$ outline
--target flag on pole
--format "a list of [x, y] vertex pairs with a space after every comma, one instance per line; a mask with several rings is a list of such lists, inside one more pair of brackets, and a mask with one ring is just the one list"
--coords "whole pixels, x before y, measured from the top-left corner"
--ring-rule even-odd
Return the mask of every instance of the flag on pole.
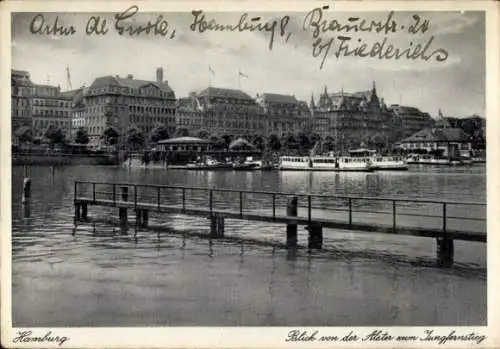
[[248, 76], [240, 71], [238, 71], [239, 76], [246, 78], [248, 78]]
[[70, 90], [72, 89], [71, 78], [69, 68], [69, 67], [68, 65], [66, 69], [67, 75], [67, 84]]
[[208, 68], [210, 72], [214, 75], [216, 75], [215, 72], [209, 64]]

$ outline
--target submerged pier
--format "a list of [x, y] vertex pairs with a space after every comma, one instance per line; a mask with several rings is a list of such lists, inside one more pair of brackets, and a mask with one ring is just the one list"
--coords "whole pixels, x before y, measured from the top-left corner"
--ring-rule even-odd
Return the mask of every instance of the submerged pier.
[[125, 234], [129, 226], [129, 210], [135, 212], [134, 228], [148, 228], [150, 213], [167, 214], [179, 214], [208, 218], [211, 238], [220, 238], [225, 236], [225, 219], [232, 219], [278, 223], [285, 225], [284, 234], [285, 246], [289, 249], [296, 249], [300, 225], [305, 227], [308, 235], [308, 249], [321, 249], [323, 244], [324, 228], [347, 230], [355, 232], [365, 232], [417, 236], [436, 239], [436, 253], [437, 265], [441, 267], [452, 267], [454, 257], [454, 240], [486, 242], [486, 203], [477, 202], [368, 197], [310, 194], [211, 188], [107, 182], [75, 181], [74, 189], [75, 223], [88, 221], [89, 206], [118, 208], [119, 223]]

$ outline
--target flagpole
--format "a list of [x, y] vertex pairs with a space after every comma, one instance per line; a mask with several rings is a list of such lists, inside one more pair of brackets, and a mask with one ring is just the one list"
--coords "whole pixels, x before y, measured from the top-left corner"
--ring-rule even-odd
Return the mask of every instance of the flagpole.
[[241, 89], [240, 84], [240, 77], [241, 79], [240, 75], [240, 71], [238, 71], [238, 89], [240, 90]]

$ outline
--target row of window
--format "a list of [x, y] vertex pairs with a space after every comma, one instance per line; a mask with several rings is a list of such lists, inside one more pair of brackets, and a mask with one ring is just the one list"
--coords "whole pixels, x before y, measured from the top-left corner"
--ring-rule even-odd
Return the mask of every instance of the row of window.
[[115, 94], [128, 94], [146, 96], [152, 96], [169, 98], [173, 98], [173, 92], [165, 92], [160, 90], [156, 88], [149, 88], [135, 89], [127, 87], [117, 86], [104, 86], [106, 87], [93, 88], [88, 91], [89, 95], [103, 95], [112, 93]]
[[33, 99], [33, 105], [38, 106], [44, 106], [61, 107], [70, 108], [73, 102], [69, 101], [63, 101], [51, 99]]
[[51, 125], [63, 129], [65, 128], [68, 129], [71, 127], [71, 123], [68, 121], [48, 120], [38, 120], [34, 119], [33, 122], [33, 126], [35, 129], [38, 128], [47, 128]]
[[49, 109], [42, 109], [34, 108], [33, 113], [34, 116], [59, 116], [63, 117], [64, 116], [68, 117], [70, 116], [70, 112], [69, 111], [65, 111]]
[[[444, 142], [419, 142], [417, 143], [402, 143], [401, 146], [403, 148], [413, 149], [426, 148], [448, 147], [448, 143]], [[469, 149], [470, 147], [470, 143], [460, 143], [461, 150], [462, 149]]]

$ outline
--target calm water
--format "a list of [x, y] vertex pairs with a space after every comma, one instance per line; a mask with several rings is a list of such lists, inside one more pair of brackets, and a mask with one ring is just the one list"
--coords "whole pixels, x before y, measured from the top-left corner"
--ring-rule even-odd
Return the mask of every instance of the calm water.
[[[486, 201], [486, 182], [484, 165], [465, 168], [415, 168], [408, 172], [362, 173], [234, 172], [202, 172], [150, 170], [103, 167], [30, 167], [29, 171], [33, 187], [30, 217], [25, 219], [20, 202], [23, 176], [22, 168], [14, 166], [12, 176], [13, 242], [13, 326], [151, 326], [155, 325], [208, 326], [298, 325], [309, 326], [448, 325], [480, 325], [486, 323], [486, 244], [455, 242], [455, 267], [449, 271], [434, 267], [435, 243], [432, 239], [353, 232], [325, 230], [324, 251], [311, 253], [301, 249], [295, 258], [273, 244], [212, 240], [193, 236], [188, 233], [207, 233], [209, 224], [205, 219], [173, 215], [150, 218], [152, 224], [162, 224], [168, 231], [160, 234], [141, 230], [136, 238], [121, 235], [112, 227], [100, 224], [95, 227], [80, 224], [73, 236], [73, 193], [75, 180], [121, 181], [206, 187], [391, 197]], [[284, 242], [285, 226], [226, 219], [226, 235], [271, 242]], [[116, 212], [91, 208], [88, 215], [102, 217], [117, 216]], [[262, 198], [252, 198], [248, 204], [252, 208], [270, 204]], [[306, 233], [299, 229], [299, 244], [306, 245]]]

